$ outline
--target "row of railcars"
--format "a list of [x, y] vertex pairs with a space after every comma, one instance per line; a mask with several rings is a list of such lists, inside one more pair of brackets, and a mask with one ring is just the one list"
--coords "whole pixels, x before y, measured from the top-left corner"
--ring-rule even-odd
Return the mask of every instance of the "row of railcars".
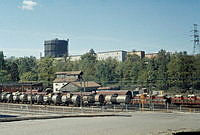
[[133, 96], [132, 92], [127, 90], [113, 90], [111, 91], [107, 91], [85, 92], [78, 92], [58, 93], [54, 93], [38, 92], [34, 93], [26, 92], [25, 93], [19, 92], [4, 92], [0, 93], [0, 102], [13, 103], [33, 104], [56, 105], [77, 106], [83, 105], [86, 106], [96, 106], [109, 105], [116, 104], [120, 105], [131, 104], [149, 104], [151, 103], [161, 105], [167, 104], [184, 105], [200, 105], [200, 97], [193, 95], [182, 96], [182, 95], [169, 96], [163, 95], [153, 95], [141, 94], [135, 95]]
[[76, 106], [80, 106], [81, 104], [85, 106], [100, 106], [108, 104], [127, 104], [131, 103], [131, 99], [132, 97], [128, 95], [121, 95], [116, 93], [112, 94], [104, 94], [93, 92], [87, 93], [89, 92], [84, 92], [58, 93], [41, 93], [43, 92], [37, 93], [23, 93], [17, 92], [13, 93], [9, 92], [4, 92], [0, 93], [0, 102], [11, 103], [33, 104], [56, 105], [64, 105], [68, 106], [71, 105]]

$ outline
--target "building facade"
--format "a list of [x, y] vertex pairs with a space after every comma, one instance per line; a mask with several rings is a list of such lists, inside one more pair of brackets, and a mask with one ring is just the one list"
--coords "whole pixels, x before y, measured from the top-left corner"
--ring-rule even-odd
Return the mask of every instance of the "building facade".
[[127, 55], [136, 55], [140, 57], [141, 59], [145, 57], [145, 51], [134, 51], [130, 52], [127, 52]]
[[67, 84], [71, 82], [80, 81], [82, 78], [83, 72], [81, 71], [70, 71], [68, 72], [57, 72], [55, 73], [56, 77], [56, 78], [53, 82], [53, 92], [59, 92], [60, 89]]
[[44, 51], [45, 57], [54, 57], [52, 58], [58, 57], [62, 57], [66, 56], [67, 58], [68, 54], [68, 47], [69, 39], [65, 40], [60, 40], [56, 38], [57, 39], [44, 41]]
[[125, 61], [127, 54], [127, 52], [126, 51], [118, 50], [119, 51], [114, 51], [102, 52], [98, 52], [97, 55], [97, 60], [105, 60], [109, 58], [116, 59], [117, 61], [121, 61], [121, 62]]

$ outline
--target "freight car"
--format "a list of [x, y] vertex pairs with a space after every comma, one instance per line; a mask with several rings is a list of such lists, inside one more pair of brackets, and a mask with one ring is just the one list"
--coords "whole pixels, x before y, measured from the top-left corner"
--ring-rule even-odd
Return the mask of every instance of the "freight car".
[[17, 103], [30, 104], [32, 101], [32, 104], [59, 105], [63, 105], [78, 106], [82, 105], [87, 106], [96, 106], [111, 105], [115, 105], [136, 104], [148, 104], [152, 103], [156, 105], [164, 105], [168, 104], [183, 105], [200, 105], [200, 97], [193, 95], [184, 96], [180, 95], [176, 95], [171, 97], [167, 96], [159, 95], [155, 96], [143, 95], [139, 95], [132, 97], [128, 94], [130, 92], [126, 91], [111, 91], [113, 92], [107, 91], [96, 92], [82, 92], [54, 93], [50, 93], [48, 94], [43, 92], [39, 93], [29, 94], [31, 93], [26, 93], [14, 92], [16, 93], [4, 92], [0, 93], [0, 102], [10, 102]]

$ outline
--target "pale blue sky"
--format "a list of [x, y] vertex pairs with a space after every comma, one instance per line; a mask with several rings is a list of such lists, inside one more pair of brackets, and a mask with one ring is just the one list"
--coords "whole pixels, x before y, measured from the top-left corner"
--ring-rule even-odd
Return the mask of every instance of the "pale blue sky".
[[130, 51], [134, 49], [137, 50], [143, 50], [148, 53], [157, 52], [161, 49], [174, 52], [175, 51], [188, 51], [188, 53], [192, 53], [193, 48], [192, 39], [190, 31], [194, 23], [200, 24], [200, 0], [31, 0], [0, 0], [0, 50], [3, 50], [6, 56], [30, 56], [30, 55], [39, 57], [39, 53], [44, 51], [43, 42], [46, 40], [57, 38], [65, 39], [70, 38], [69, 52], [71, 55], [82, 54], [93, 48], [96, 52], [116, 50], [123, 50]]

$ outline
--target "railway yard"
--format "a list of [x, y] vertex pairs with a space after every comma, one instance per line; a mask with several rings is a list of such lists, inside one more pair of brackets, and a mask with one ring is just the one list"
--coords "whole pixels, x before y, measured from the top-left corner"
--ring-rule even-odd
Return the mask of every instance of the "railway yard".
[[[193, 135], [198, 134], [200, 130], [199, 123], [200, 125], [199, 118], [200, 106], [199, 97], [193, 95], [183, 96], [178, 95], [172, 96], [162, 95], [164, 96], [156, 95], [158, 96], [146, 95], [132, 95], [131, 91], [124, 91], [108, 91], [86, 92], [55, 93], [20, 93], [2, 92], [0, 95], [0, 114], [10, 115], [12, 117], [0, 118], [0, 129], [2, 134], [8, 135], [13, 133], [22, 135], [29, 132], [40, 135], [51, 134], [63, 134], [65, 133], [74, 135], [80, 133], [90, 135], [105, 135], [109, 134], [122, 135], [120, 134], [127, 135], [133, 134], [144, 135], [148, 134], [157, 135], [176, 135], [175, 132], [192, 132]], [[8, 130], [10, 125], [15, 130]]]

